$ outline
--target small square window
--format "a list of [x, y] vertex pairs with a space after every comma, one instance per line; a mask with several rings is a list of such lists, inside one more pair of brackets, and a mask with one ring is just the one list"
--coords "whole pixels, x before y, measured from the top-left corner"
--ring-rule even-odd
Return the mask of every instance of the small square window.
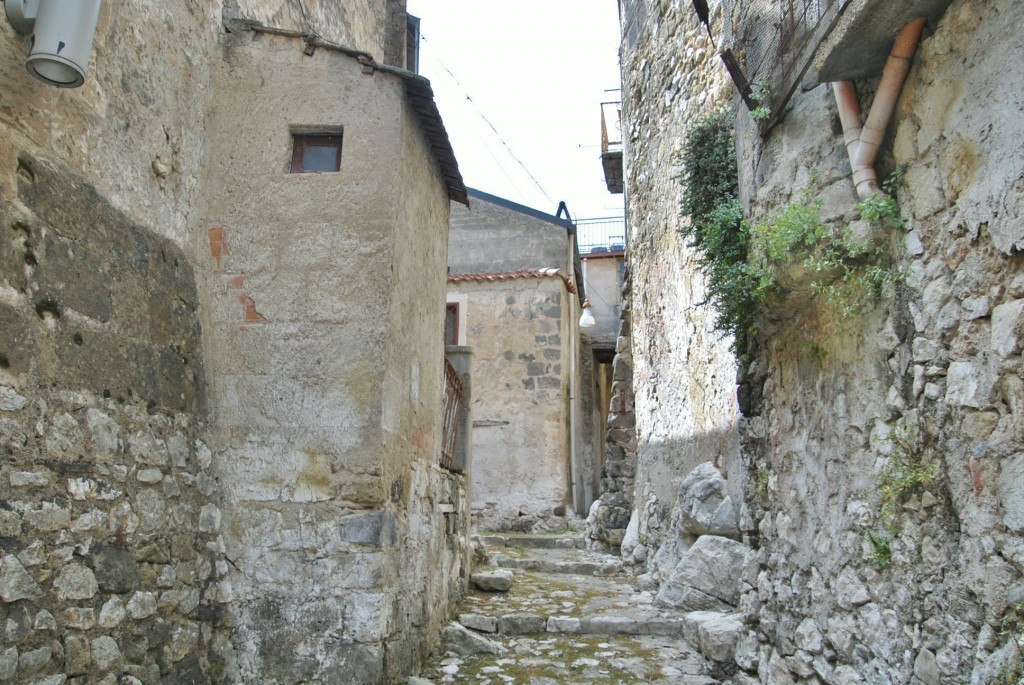
[[312, 173], [335, 172], [340, 170], [342, 143], [342, 135], [340, 131], [332, 134], [293, 134], [293, 150], [291, 166], [291, 173]]

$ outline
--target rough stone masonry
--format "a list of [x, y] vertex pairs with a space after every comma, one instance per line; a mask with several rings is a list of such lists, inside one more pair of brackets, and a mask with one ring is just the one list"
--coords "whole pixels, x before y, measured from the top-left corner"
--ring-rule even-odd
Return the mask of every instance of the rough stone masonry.
[[[646, 562], [652, 579], [665, 584], [702, 539], [675, 526], [678, 488], [699, 462], [713, 461], [725, 478], [744, 542], [756, 553], [756, 577], [735, 602], [747, 622], [729, 656], [751, 682], [910, 683], [940, 684], [1014, 682], [1021, 672], [1020, 642], [1024, 576], [1021, 353], [1024, 274], [1019, 251], [1024, 238], [1021, 74], [1007, 67], [1024, 55], [1024, 5], [1006, 0], [958, 0], [925, 32], [882, 150], [881, 172], [908, 165], [896, 197], [908, 224], [886, 235], [902, 278], [894, 293], [853, 320], [837, 321], [822, 301], [797, 287], [783, 293], [758, 339], [736, 394], [736, 373], [710, 323], [694, 253], [679, 240], [677, 161], [689, 121], [720, 104], [738, 108], [736, 137], [745, 216], [760, 222], [809, 193], [829, 225], [857, 225], [856, 196], [831, 94], [825, 85], [796, 92], [777, 126], [762, 133], [736, 100], [714, 96], [728, 79], [708, 43], [707, 31], [688, 5], [635, 1], [623, 19], [623, 63], [631, 226], [632, 326], [638, 455], [635, 508], [642, 538], [660, 547]], [[908, 463], [923, 465], [933, 477], [893, 508], [885, 508], [878, 484]], [[867, 109], [876, 79], [857, 83]], [[711, 2], [712, 34], [722, 6]]]

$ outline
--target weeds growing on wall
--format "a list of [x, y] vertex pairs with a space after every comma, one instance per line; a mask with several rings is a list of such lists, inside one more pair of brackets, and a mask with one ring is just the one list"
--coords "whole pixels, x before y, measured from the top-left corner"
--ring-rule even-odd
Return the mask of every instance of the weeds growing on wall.
[[722, 109], [697, 122], [690, 128], [682, 159], [684, 169], [681, 179], [684, 190], [681, 210], [691, 220], [683, 229], [683, 234], [691, 239], [691, 245], [701, 250], [701, 267], [707, 277], [708, 301], [718, 312], [716, 328], [733, 336], [734, 352], [745, 350], [747, 335], [754, 328], [757, 307], [771, 281], [762, 281], [763, 274], [751, 268], [747, 261], [750, 242], [749, 228], [743, 219], [739, 197], [737, 164], [734, 142], [734, 120], [731, 110]]
[[[748, 336], [755, 332], [770, 294], [780, 288], [776, 276], [779, 266], [796, 260], [811, 274], [810, 291], [826, 303], [840, 319], [848, 319], [872, 308], [880, 297], [900, 279], [885, 245], [855, 236], [852, 227], [826, 224], [821, 220], [821, 202], [806, 188], [797, 201], [753, 225], [744, 220], [739, 200], [737, 164], [734, 142], [734, 121], [731, 111], [720, 110], [691, 125], [682, 155], [683, 213], [690, 219], [682, 231], [701, 252], [701, 267], [707, 278], [708, 300], [718, 312], [716, 328], [733, 336], [734, 352], [744, 352]], [[877, 226], [902, 227], [904, 220], [892, 195], [900, 182], [902, 169], [884, 184], [890, 195], [870, 198], [859, 204], [862, 217]]]
[[891, 534], [899, 531], [898, 518], [904, 505], [912, 495], [921, 493], [933, 483], [937, 470], [937, 463], [925, 461], [916, 429], [911, 426], [899, 426], [894, 427], [889, 437], [892, 448], [887, 464], [875, 478], [878, 487], [879, 499], [879, 519], [883, 528]]

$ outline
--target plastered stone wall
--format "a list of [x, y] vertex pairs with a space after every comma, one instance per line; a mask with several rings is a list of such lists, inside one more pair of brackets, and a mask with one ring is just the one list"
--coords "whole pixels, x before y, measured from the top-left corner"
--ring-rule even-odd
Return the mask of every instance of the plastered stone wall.
[[[448, 198], [429, 148], [405, 99], [405, 84], [392, 74], [366, 73], [356, 59], [324, 48], [307, 57], [302, 40], [258, 33], [232, 37], [217, 83], [216, 105], [208, 127], [212, 141], [206, 228], [196, 248], [203, 253], [203, 292], [209, 303], [207, 330], [215, 456], [226, 499], [226, 543], [233, 565], [240, 674], [248, 682], [390, 682], [421, 660], [460, 582], [459, 534], [445, 513], [464, 519], [461, 478], [441, 473], [437, 465], [441, 435], [443, 310], [428, 303], [444, 301]], [[341, 172], [291, 175], [291, 126], [344, 126]]]
[[[752, 385], [763, 390], [763, 401], [755, 402], [743, 438], [758, 471], [767, 475], [761, 495], [748, 495], [759, 535], [761, 574], [747, 607], [759, 607], [760, 626], [740, 645], [740, 664], [770, 683], [819, 679], [830, 682], [992, 683], [1021, 671], [1011, 615], [1024, 594], [1020, 505], [1022, 274], [1019, 254], [1024, 158], [1021, 154], [1021, 76], [1004, 67], [1023, 53], [1024, 8], [1018, 2], [955, 2], [922, 41], [883, 150], [882, 171], [907, 163], [905, 182], [897, 194], [908, 228], [888, 236], [906, 276], [895, 297], [882, 301], [873, 312], [841, 325], [813, 301], [785, 308], [756, 361]], [[848, 223], [858, 216], [830, 93], [821, 87], [796, 97], [782, 124], [764, 139], [739, 131], [744, 189], [755, 216], [796, 201], [803, 185], [815, 186], [825, 218]], [[906, 453], [935, 469], [933, 482], [900, 503], [891, 533], [883, 531], [877, 473]], [[882, 564], [870, 535], [887, 538], [892, 561]], [[859, 83], [870, 94], [872, 83]]]
[[682, 2], [629, 2], [624, 13], [622, 59], [629, 239], [627, 262], [631, 280], [632, 333], [631, 339], [636, 421], [636, 478], [634, 494], [642, 538], [656, 545], [663, 537], [679, 481], [696, 465], [710, 459], [726, 472], [738, 469], [737, 412], [735, 389], [736, 366], [728, 341], [713, 330], [714, 313], [704, 302], [706, 295], [695, 252], [678, 233], [684, 219], [680, 213], [680, 156], [688, 125], [697, 118], [729, 104], [730, 84], [707, 33], [690, 6]]
[[197, 292], [186, 244], [205, 146], [200, 127], [208, 102], [208, 56], [215, 51], [220, 6], [104, 3], [86, 85], [76, 90], [54, 89], [31, 78], [23, 68], [28, 39], [0, 20], [0, 250], [0, 520], [0, 625], [0, 681], [12, 683], [188, 683], [217, 681], [231, 660], [222, 579], [226, 566], [220, 535], [219, 491], [210, 469]]
[[530, 530], [542, 519], [565, 516], [571, 509], [568, 424], [568, 391], [569, 373], [568, 336], [573, 334], [567, 322], [569, 294], [558, 276], [452, 283], [449, 290], [467, 295], [467, 345], [473, 349], [473, 520], [479, 528], [502, 530]]
[[[248, 180], [283, 176], [291, 153], [288, 124], [320, 124], [325, 90], [293, 118], [275, 118], [288, 90], [239, 92], [251, 76], [233, 48], [254, 41], [237, 23], [283, 17], [281, 3], [176, 3], [104, 3], [86, 85], [76, 90], [57, 90], [34, 81], [22, 68], [27, 41], [0, 20], [0, 450], [0, 682], [39, 683], [375, 682], [399, 680], [422, 659], [465, 580], [467, 500], [464, 480], [435, 466], [440, 436], [442, 314], [421, 304], [443, 299], [448, 200], [434, 160], [396, 77], [341, 69], [332, 84], [357, 73], [371, 85], [357, 99], [343, 86], [333, 93], [360, 120], [345, 150], [372, 161], [330, 212], [323, 178], [307, 179], [306, 193], [259, 186], [267, 199], [239, 210]], [[306, 1], [312, 21], [333, 16], [363, 50], [386, 44], [376, 33], [403, 3], [336, 4]], [[339, 227], [357, 203], [366, 235], [341, 234]], [[266, 469], [254, 476], [232, 459], [243, 452]], [[358, 441], [370, 448], [342, 462], [333, 457]], [[276, 587], [255, 610], [249, 602], [257, 588]], [[305, 600], [298, 609], [281, 599], [294, 589]], [[321, 68], [331, 68], [333, 51], [317, 50]], [[237, 505], [246, 496], [259, 503], [256, 514]], [[302, 61], [302, 41], [291, 41], [292, 54]], [[335, 407], [355, 407], [338, 422]], [[250, 155], [273, 160], [266, 169]]]
[[[223, 4], [223, 18], [229, 25], [235, 21], [254, 21], [267, 26], [318, 35], [326, 40], [373, 55], [375, 60], [388, 64], [404, 67], [405, 38], [405, 0], [363, 0], [340, 2], [327, 2], [316, 0], [225, 0]], [[394, 40], [391, 34], [397, 34], [398, 39]]]
[[449, 265], [451, 274], [499, 273], [542, 268], [567, 268], [569, 259], [568, 225], [540, 212], [471, 190], [471, 208], [453, 204], [449, 245]]

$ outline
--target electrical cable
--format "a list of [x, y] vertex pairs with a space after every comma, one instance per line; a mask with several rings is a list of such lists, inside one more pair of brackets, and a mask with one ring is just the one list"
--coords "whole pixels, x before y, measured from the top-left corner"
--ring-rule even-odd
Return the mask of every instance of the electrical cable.
[[[502, 136], [494, 125], [483, 113], [458, 79], [450, 69], [435, 55], [431, 54], [430, 56], [451, 78], [462, 91], [466, 101], [470, 103], [478, 116], [483, 120], [495, 135], [505, 148], [508, 153], [512, 158], [523, 170], [540, 191], [551, 203], [555, 202], [552, 198], [545, 190], [519, 157], [513, 152], [510, 146]], [[421, 33], [420, 38], [425, 43], [429, 43], [427, 37]]]

